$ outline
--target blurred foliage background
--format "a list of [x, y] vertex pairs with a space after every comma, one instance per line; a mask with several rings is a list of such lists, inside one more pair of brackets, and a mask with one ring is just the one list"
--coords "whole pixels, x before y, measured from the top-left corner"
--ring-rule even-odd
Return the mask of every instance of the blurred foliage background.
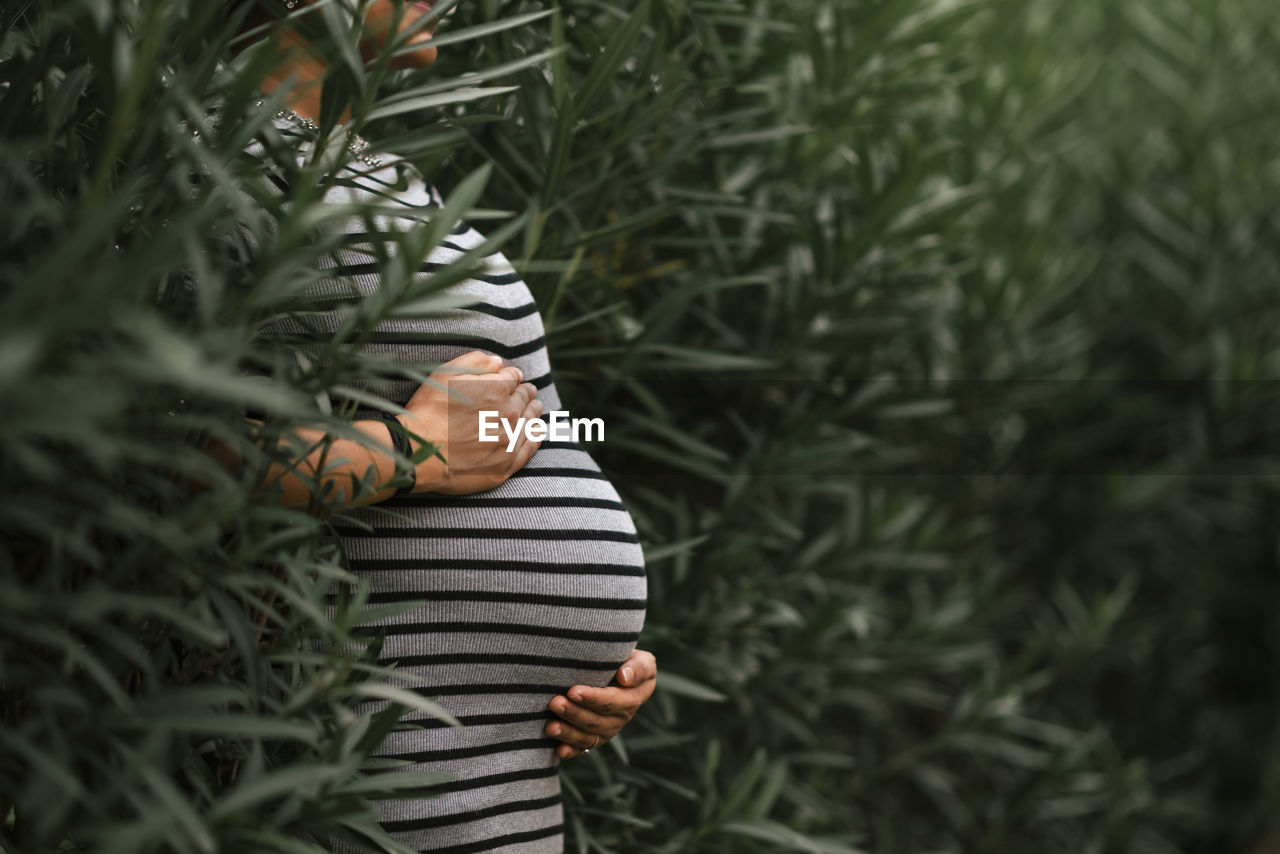
[[[659, 655], [661, 690], [613, 748], [568, 766], [570, 851], [1250, 852], [1271, 829], [1280, 795], [1277, 515], [1277, 221], [1280, 55], [1266, 0], [665, 0], [540, 2], [458, 4], [438, 33], [442, 59], [426, 73], [339, 66], [328, 103], [355, 102], [367, 136], [411, 158], [489, 234], [500, 234], [539, 299], [566, 403], [609, 424], [601, 461], [615, 477], [647, 544], [652, 599], [644, 646]], [[325, 215], [303, 194], [287, 207], [256, 183], [264, 161], [239, 154], [267, 114], [252, 105], [263, 66], [252, 52], [221, 66], [236, 26], [213, 3], [73, 0], [6, 5], [1, 57], [0, 457], [8, 486], [0, 503], [0, 789], [5, 851], [316, 851], [307, 834], [376, 838], [365, 799], [431, 782], [397, 778], [369, 757], [394, 715], [360, 716], [359, 699], [399, 696], [353, 636], [359, 606], [325, 613], [323, 591], [345, 575], [320, 515], [277, 510], [269, 489], [220, 473], [195, 440], [211, 434], [258, 454], [239, 413], [250, 406], [278, 426], [304, 420], [342, 429], [344, 379], [382, 369], [346, 347], [322, 370], [262, 334], [310, 282]], [[292, 166], [283, 142], [266, 133], [269, 158], [300, 188], [323, 183], [326, 163]], [[430, 292], [356, 307], [351, 320], [432, 310]], [[248, 227], [259, 249], [251, 259], [226, 250], [226, 234]], [[333, 3], [324, 24], [338, 47], [355, 39]], [[431, 232], [401, 250], [429, 250]]]

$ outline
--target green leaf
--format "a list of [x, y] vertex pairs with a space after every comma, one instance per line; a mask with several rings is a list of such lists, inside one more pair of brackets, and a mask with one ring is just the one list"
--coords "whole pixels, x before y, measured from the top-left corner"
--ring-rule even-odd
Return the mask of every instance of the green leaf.
[[659, 673], [657, 680], [658, 689], [675, 695], [706, 702], [722, 702], [728, 699], [725, 695], [703, 684], [665, 669]]

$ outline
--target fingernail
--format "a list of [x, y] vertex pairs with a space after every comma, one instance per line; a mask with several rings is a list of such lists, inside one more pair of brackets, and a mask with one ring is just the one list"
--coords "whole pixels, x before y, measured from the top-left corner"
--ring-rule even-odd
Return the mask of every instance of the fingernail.
[[545, 406], [541, 400], [535, 399], [532, 403], [534, 410], [538, 413], [543, 413]]
[[548, 727], [548, 734], [554, 736], [558, 736], [562, 734], [562, 728], [558, 725], [553, 724]]
[[634, 677], [634, 673], [632, 668], [628, 666], [623, 668], [621, 672], [622, 681], [625, 683], [630, 683]]
[[579, 690], [575, 690], [570, 693], [570, 698], [576, 702], [581, 702], [584, 698], [584, 693]]

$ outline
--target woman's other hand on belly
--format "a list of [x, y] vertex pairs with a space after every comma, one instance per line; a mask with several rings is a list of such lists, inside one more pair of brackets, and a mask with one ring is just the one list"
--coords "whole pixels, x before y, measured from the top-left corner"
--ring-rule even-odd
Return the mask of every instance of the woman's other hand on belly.
[[574, 686], [563, 696], [555, 696], [547, 706], [559, 719], [547, 724], [545, 732], [563, 743], [555, 751], [561, 759], [574, 758], [587, 750], [600, 746], [616, 736], [650, 697], [655, 689], [657, 670], [655, 657], [647, 651], [634, 650], [615, 675], [614, 684], [604, 688], [582, 685]]

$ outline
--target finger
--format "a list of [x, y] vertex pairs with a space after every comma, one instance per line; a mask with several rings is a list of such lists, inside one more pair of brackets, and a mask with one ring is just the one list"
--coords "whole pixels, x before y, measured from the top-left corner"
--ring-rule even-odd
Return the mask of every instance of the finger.
[[584, 751], [571, 745], [560, 744], [556, 749], [556, 754], [563, 760], [571, 759], [581, 755]]
[[512, 409], [516, 412], [522, 412], [537, 395], [537, 389], [532, 383], [520, 383], [512, 393], [511, 402]]
[[[520, 431], [521, 443], [513, 450], [517, 455], [517, 462], [522, 466], [542, 444], [543, 439], [533, 440], [527, 438], [527, 432]], [[536, 398], [527, 403], [518, 417], [527, 421], [539, 419], [544, 409], [544, 404]]]
[[511, 386], [511, 391], [513, 394], [515, 390], [523, 380], [523, 373], [519, 368], [513, 365], [508, 365], [496, 372], [496, 376], [501, 377], [504, 382], [509, 382]]
[[[520, 416], [528, 421], [539, 419], [544, 412], [545, 406], [541, 400], [535, 398], [528, 402]], [[535, 440], [531, 439], [528, 442], [529, 448], [527, 453], [529, 457], [539, 448], [544, 440], [540, 439]]]
[[611, 737], [617, 733], [627, 721], [621, 717], [604, 715], [581, 705], [567, 701], [562, 697], [556, 697], [548, 704], [551, 711], [573, 728], [602, 737]]
[[613, 687], [597, 688], [586, 686], [573, 686], [567, 695], [572, 702], [589, 710], [606, 716], [619, 715], [629, 719], [648, 698], [652, 691], [653, 683], [646, 683], [635, 688], [617, 688]]
[[546, 734], [569, 746], [582, 750], [589, 749], [605, 743], [606, 738], [598, 734], [584, 731], [576, 727], [558, 721], [554, 721], [547, 724], [545, 728]]
[[524, 467], [541, 446], [541, 441], [531, 441], [522, 434], [508, 461], [508, 476]]
[[645, 650], [635, 649], [619, 669], [616, 676], [617, 682], [624, 687], [634, 687], [642, 683], [656, 679], [657, 675], [656, 657], [651, 653]]
[[520, 417], [527, 419], [539, 419], [545, 410], [545, 404], [535, 396], [526, 403]]
[[[517, 433], [515, 445], [508, 451], [504, 448], [500, 449], [500, 455], [491, 465], [491, 469], [503, 481], [525, 466], [540, 447], [543, 440], [530, 440], [527, 433], [522, 430]], [[525, 409], [521, 417], [527, 420], [538, 417], [542, 410], [542, 403], [535, 399]]]

